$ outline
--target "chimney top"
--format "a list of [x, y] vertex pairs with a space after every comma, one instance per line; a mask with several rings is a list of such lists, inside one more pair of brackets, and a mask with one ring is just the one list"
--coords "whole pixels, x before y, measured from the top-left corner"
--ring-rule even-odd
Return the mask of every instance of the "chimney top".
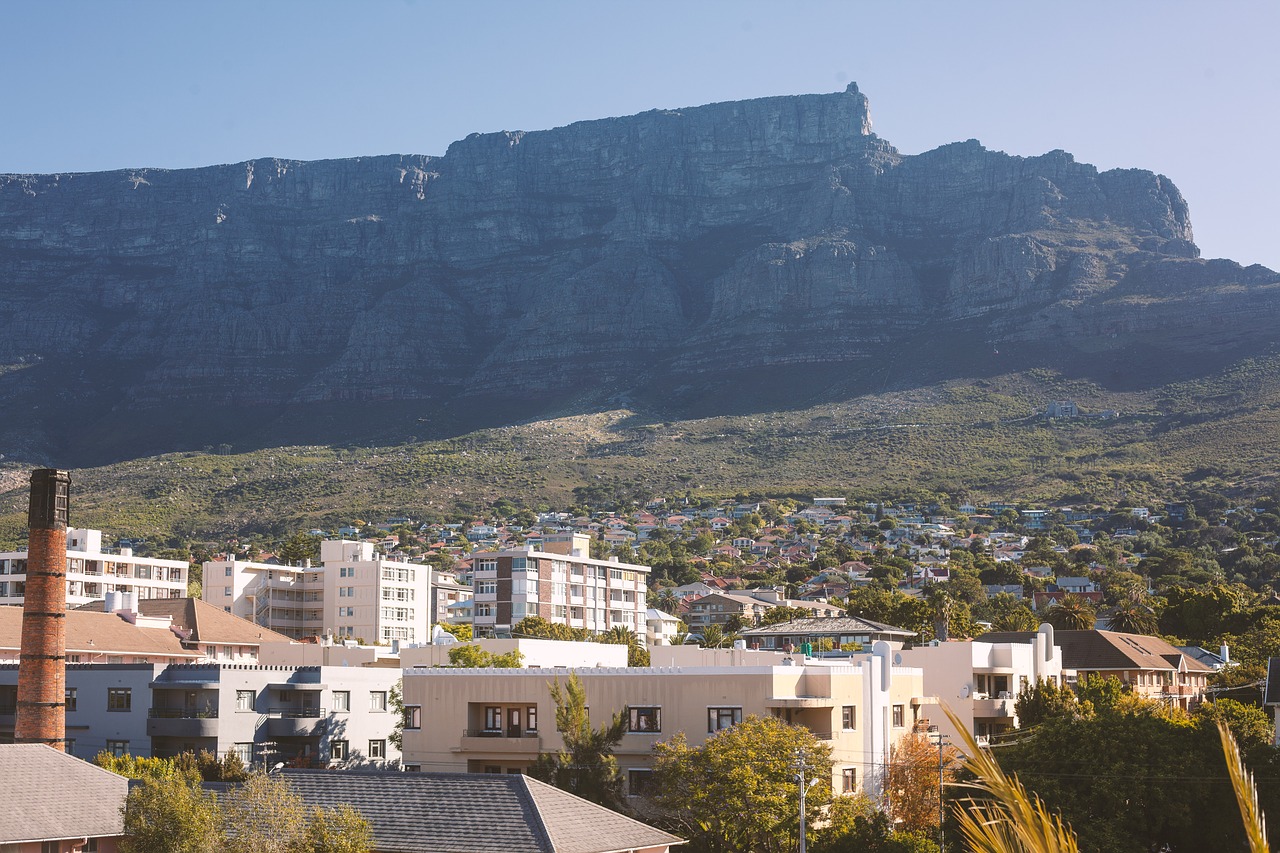
[[35, 469], [31, 475], [31, 492], [29, 506], [28, 527], [35, 529], [46, 529], [65, 530], [68, 525], [68, 514], [70, 475], [68, 471], [56, 469]]

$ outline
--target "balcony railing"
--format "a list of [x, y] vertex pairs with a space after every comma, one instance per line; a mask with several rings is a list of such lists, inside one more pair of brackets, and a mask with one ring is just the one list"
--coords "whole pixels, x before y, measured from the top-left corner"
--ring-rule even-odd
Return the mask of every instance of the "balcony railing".
[[535, 730], [495, 729], [468, 729], [463, 732], [464, 737], [497, 738], [535, 738], [539, 737], [539, 733]]
[[326, 716], [325, 708], [305, 707], [303, 708], [270, 708], [267, 714], [279, 716], [283, 718], [303, 719], [318, 718]]
[[176, 708], [150, 708], [148, 714], [150, 718], [185, 719], [194, 719], [215, 718], [219, 717], [218, 708], [200, 709]]

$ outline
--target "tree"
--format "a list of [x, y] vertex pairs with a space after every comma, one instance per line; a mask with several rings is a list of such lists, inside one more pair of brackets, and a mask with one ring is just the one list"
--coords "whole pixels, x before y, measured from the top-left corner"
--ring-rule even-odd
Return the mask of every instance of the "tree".
[[1271, 716], [1261, 708], [1229, 699], [1219, 699], [1215, 701], [1201, 703], [1194, 715], [1197, 719], [1203, 719], [1215, 724], [1221, 722], [1226, 725], [1243, 751], [1248, 755], [1272, 743], [1274, 726]]
[[1018, 694], [1015, 704], [1015, 712], [1021, 729], [1038, 725], [1048, 719], [1063, 716], [1072, 716], [1079, 713], [1079, 705], [1075, 694], [1066, 686], [1059, 687], [1056, 681], [1037, 679], [1036, 684]]
[[1158, 631], [1157, 616], [1153, 609], [1140, 599], [1132, 599], [1122, 603], [1114, 609], [1109, 621], [1109, 630], [1123, 633], [1152, 635]]
[[165, 777], [145, 776], [130, 789], [123, 808], [125, 838], [120, 843], [121, 853], [216, 853], [223, 849], [217, 801], [213, 794], [202, 789], [197, 780], [179, 775], [170, 775]]
[[1094, 610], [1087, 600], [1080, 596], [1069, 593], [1047, 610], [1046, 620], [1058, 630], [1088, 630], [1092, 628], [1096, 620], [1096, 615]]
[[450, 666], [462, 668], [521, 668], [523, 661], [523, 654], [517, 650], [498, 655], [487, 651], [476, 645], [471, 644], [453, 647], [449, 649]]
[[320, 537], [305, 533], [299, 532], [283, 543], [277, 550], [277, 556], [284, 565], [301, 565], [307, 560], [318, 561], [320, 557]]
[[472, 626], [468, 624], [437, 623], [441, 629], [452, 635], [458, 640], [462, 642], [467, 642], [474, 639]]
[[932, 841], [914, 833], [895, 831], [887, 813], [878, 808], [872, 798], [864, 795], [834, 797], [828, 813], [826, 826], [820, 829], [810, 848], [814, 853], [936, 853], [938, 847]]
[[735, 853], [742, 850], [757, 853], [781, 853], [795, 849], [798, 831], [798, 793], [794, 765], [798, 756], [807, 762], [816, 781], [806, 797], [807, 818], [813, 827], [830, 797], [831, 749], [803, 727], [788, 724], [774, 717], [750, 717], [708, 738], [700, 748], [690, 746], [683, 732], [654, 746], [654, 770], [652, 806], [658, 810], [656, 817], [690, 840], [692, 849], [706, 853]]
[[762, 616], [760, 622], [761, 626], [773, 625], [810, 617], [812, 612], [801, 607], [781, 605], [767, 609]]
[[936, 744], [929, 740], [927, 733], [912, 731], [902, 736], [893, 748], [887, 772], [886, 786], [889, 803], [889, 815], [895, 827], [907, 832], [929, 837], [936, 837], [940, 812], [939, 761], [945, 766], [942, 772], [944, 780], [954, 781], [955, 749], [946, 746], [940, 754]]
[[403, 734], [406, 721], [405, 714], [405, 707], [403, 697], [403, 680], [399, 679], [391, 688], [388, 697], [388, 704], [395, 718], [392, 730], [388, 735], [387, 741], [398, 751], [403, 751]]
[[373, 847], [374, 841], [370, 824], [360, 812], [348, 805], [344, 804], [332, 809], [313, 809], [306, 835], [305, 848], [306, 853], [368, 853]]
[[613, 752], [628, 729], [628, 710], [626, 706], [596, 730], [591, 727], [586, 704], [585, 689], [575, 673], [571, 673], [563, 691], [558, 678], [551, 686], [551, 697], [556, 707], [556, 725], [565, 746], [557, 753], [541, 753], [530, 767], [529, 776], [615, 810], [625, 811], [621, 772]]
[[291, 790], [286, 780], [256, 772], [243, 784], [228, 791], [218, 802], [221, 830], [226, 842], [225, 850], [240, 853], [303, 853], [308, 850], [306, 846], [311, 816], [302, 798]]

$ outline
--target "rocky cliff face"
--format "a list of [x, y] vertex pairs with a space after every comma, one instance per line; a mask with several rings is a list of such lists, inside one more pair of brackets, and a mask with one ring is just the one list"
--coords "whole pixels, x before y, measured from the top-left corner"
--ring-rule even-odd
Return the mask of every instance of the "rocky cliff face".
[[[989, 151], [973, 140], [906, 157], [872, 133], [867, 99], [853, 85], [843, 93], [770, 98], [581, 123], [550, 131], [474, 134], [439, 156], [387, 156], [316, 162], [269, 160], [183, 171], [145, 169], [95, 174], [0, 177], [0, 400], [29, 416], [0, 427], [7, 447], [79, 463], [184, 446], [393, 437], [531, 417], [620, 395], [672, 408], [713, 406], [705, 389], [739, 388], [738, 405], [750, 407], [752, 370], [793, 369], [796, 400], [822, 393], [853, 393], [892, 356], [896, 383], [913, 382], [912, 341], [957, 339], [982, 351], [1006, 347], [1099, 354], [1133, 345], [1133, 335], [1157, 330], [1170, 352], [1243, 347], [1276, 320], [1280, 282], [1270, 270], [1198, 260], [1185, 201], [1167, 178], [1138, 170], [1098, 171], [1061, 151], [1026, 159]], [[813, 365], [848, 372], [848, 386], [814, 386]]]

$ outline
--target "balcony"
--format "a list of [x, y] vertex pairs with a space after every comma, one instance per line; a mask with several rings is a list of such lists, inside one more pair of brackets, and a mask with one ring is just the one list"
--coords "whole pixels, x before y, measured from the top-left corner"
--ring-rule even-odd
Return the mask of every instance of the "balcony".
[[999, 718], [1012, 719], [1014, 715], [1015, 700], [1008, 698], [991, 698], [981, 694], [976, 694], [973, 700], [973, 718]]
[[306, 708], [273, 708], [268, 711], [269, 717], [266, 724], [268, 736], [273, 738], [284, 737], [321, 737], [327, 730], [327, 720], [325, 708]]
[[151, 708], [148, 713], [147, 732], [148, 737], [176, 737], [199, 738], [216, 737], [218, 733], [218, 714], [216, 709], [203, 710], [185, 709]]
[[536, 755], [541, 752], [541, 741], [539, 733], [535, 731], [513, 731], [478, 729], [464, 730], [459, 749], [464, 752], [498, 752], [506, 754], [521, 754]]

